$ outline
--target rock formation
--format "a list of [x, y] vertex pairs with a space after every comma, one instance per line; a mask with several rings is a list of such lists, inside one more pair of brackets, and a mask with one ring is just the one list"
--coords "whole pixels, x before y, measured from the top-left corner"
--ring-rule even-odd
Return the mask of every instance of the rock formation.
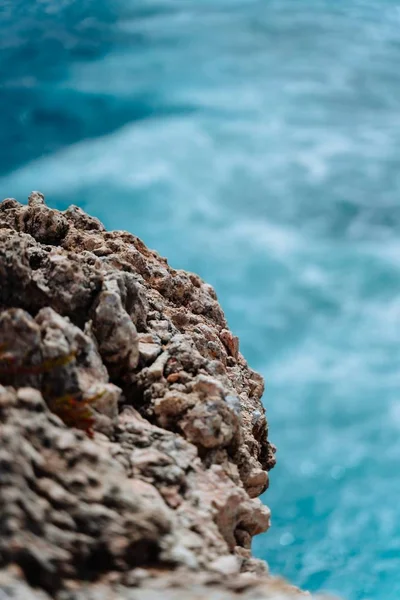
[[0, 207], [0, 598], [76, 600], [138, 599], [193, 600], [208, 597], [229, 600], [240, 591], [243, 598], [272, 598], [287, 587], [268, 576], [265, 564], [251, 557], [251, 537], [267, 530], [271, 512], [256, 498], [268, 487], [268, 472], [276, 463], [262, 403], [263, 378], [249, 368], [239, 351], [238, 340], [229, 330], [213, 289], [194, 274], [172, 269], [165, 260], [129, 232], [107, 232], [101, 223], [74, 205], [62, 213], [47, 207], [41, 194], [33, 192], [27, 206], [6, 198]]

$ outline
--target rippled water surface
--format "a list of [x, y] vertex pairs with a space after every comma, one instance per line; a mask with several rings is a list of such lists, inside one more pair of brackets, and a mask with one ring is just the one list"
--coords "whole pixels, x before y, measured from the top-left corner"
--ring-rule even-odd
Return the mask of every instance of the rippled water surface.
[[400, 237], [400, 2], [391, 0], [158, 0], [40, 0], [1, 0], [0, 5], [0, 194], [24, 199], [32, 188], [44, 190], [51, 205], [62, 209], [73, 201], [100, 217], [108, 227], [129, 229], [169, 258], [171, 264], [198, 272], [215, 286], [234, 332], [240, 336], [242, 352], [266, 377], [265, 403], [279, 460], [265, 498], [273, 512], [273, 527], [253, 545], [257, 555], [269, 561], [271, 570], [308, 589], [336, 591], [349, 600], [398, 600], [400, 596]]

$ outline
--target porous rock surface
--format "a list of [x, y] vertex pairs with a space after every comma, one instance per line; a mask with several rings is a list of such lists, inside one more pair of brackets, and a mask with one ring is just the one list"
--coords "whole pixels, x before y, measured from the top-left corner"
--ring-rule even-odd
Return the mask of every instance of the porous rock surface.
[[[33, 192], [25, 206], [10, 198], [0, 203], [0, 569], [0, 588], [5, 598], [76, 600], [159, 598], [170, 600], [206, 598], [232, 599], [239, 592], [244, 599], [278, 597], [276, 581], [268, 577], [265, 565], [251, 557], [251, 537], [267, 530], [271, 512], [256, 498], [268, 487], [268, 472], [274, 465], [274, 447], [269, 443], [265, 412], [261, 402], [263, 379], [249, 368], [239, 351], [238, 340], [229, 330], [213, 289], [194, 274], [172, 269], [165, 260], [129, 232], [107, 232], [101, 223], [74, 205], [62, 212], [46, 207], [42, 194]], [[81, 402], [90, 397], [94, 436], [67, 424], [54, 413], [54, 401], [66, 397]]]

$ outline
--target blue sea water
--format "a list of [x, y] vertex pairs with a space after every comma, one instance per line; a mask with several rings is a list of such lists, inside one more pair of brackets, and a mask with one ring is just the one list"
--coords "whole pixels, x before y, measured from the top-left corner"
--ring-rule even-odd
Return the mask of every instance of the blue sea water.
[[400, 0], [173, 0], [0, 0], [0, 195], [25, 199], [32, 188], [44, 191], [50, 205], [62, 208], [73, 202], [101, 218], [109, 228], [129, 229], [168, 258], [172, 265], [197, 272], [214, 285], [246, 358], [266, 379], [265, 403], [270, 424], [270, 437], [278, 447], [278, 462], [264, 500], [272, 507], [273, 527], [253, 544], [256, 555], [267, 560], [272, 571], [311, 591], [330, 590], [349, 600], [399, 600], [400, 587]]

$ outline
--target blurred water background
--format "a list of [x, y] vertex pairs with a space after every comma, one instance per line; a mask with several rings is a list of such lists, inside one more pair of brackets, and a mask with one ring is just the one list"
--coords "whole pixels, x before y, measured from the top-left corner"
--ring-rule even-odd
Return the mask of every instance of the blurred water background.
[[51, 206], [63, 208], [74, 202], [103, 220], [108, 228], [129, 229], [170, 259], [171, 265], [198, 272], [215, 286], [232, 328], [241, 340], [241, 349], [253, 368], [260, 370], [266, 378], [265, 398], [272, 440], [278, 445], [278, 463], [265, 499], [273, 511], [273, 525], [269, 533], [256, 539], [255, 554], [268, 560], [271, 569], [306, 589], [335, 591], [349, 600], [398, 600], [400, 596], [400, 370], [400, 2], [392, 0], [106, 0], [0, 0], [0, 195], [25, 199], [32, 188], [44, 191]]

